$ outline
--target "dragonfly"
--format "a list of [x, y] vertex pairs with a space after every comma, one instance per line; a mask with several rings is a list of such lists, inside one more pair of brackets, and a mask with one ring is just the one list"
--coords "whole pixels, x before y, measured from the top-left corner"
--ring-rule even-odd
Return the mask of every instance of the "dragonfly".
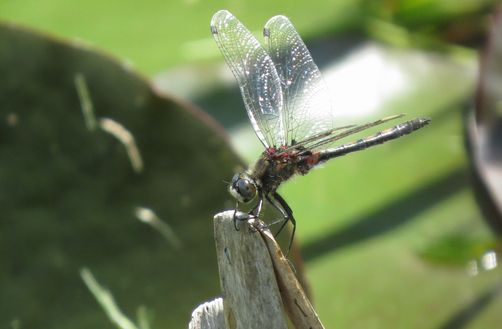
[[[331, 106], [329, 90], [301, 37], [287, 17], [281, 15], [272, 17], [265, 25], [263, 33], [266, 42], [264, 47], [243, 24], [227, 10], [220, 10], [213, 15], [211, 22], [211, 32], [219, 48], [238, 83], [249, 119], [255, 132], [265, 149], [255, 164], [243, 172], [234, 175], [229, 185], [229, 192], [239, 203], [248, 204], [257, 199], [245, 218], [259, 218], [265, 200], [282, 214], [282, 218], [269, 225], [282, 223], [275, 236], [279, 234], [288, 222], [292, 222], [292, 231], [288, 249], [290, 250], [296, 229], [296, 222], [291, 208], [277, 190], [281, 184], [296, 175], [305, 175], [312, 169], [331, 159], [368, 148], [409, 134], [429, 124], [430, 118], [418, 118], [401, 123], [364, 138], [334, 147], [335, 142], [373, 127], [400, 118], [403, 114], [386, 117], [369, 123], [337, 126]], [[234, 216], [234, 224], [237, 230], [236, 220], [238, 216]]]

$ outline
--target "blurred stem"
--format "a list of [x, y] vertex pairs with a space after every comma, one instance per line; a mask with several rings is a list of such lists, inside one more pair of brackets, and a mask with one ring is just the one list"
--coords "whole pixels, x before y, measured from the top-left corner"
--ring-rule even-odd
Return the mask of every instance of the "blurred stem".
[[116, 304], [112, 295], [109, 291], [100, 285], [94, 277], [90, 270], [87, 268], [82, 268], [80, 272], [81, 277], [87, 287], [91, 292], [104, 310], [108, 317], [118, 328], [123, 329], [139, 329], [136, 325], [123, 314]]
[[145, 306], [141, 306], [138, 308], [137, 315], [139, 329], [150, 329], [150, 324], [148, 318], [147, 308]]
[[96, 119], [94, 113], [94, 109], [93, 105], [88, 88], [84, 75], [81, 73], [77, 73], [74, 78], [74, 81], [81, 105], [81, 108], [84, 118], [87, 129], [91, 131], [95, 130], [96, 126]]

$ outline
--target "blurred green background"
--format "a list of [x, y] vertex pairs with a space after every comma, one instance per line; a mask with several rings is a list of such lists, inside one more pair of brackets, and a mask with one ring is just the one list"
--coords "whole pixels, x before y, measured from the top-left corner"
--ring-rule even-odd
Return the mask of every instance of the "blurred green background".
[[[183, 1], [91, 1], [76, 3], [65, 1], [6, 1], [0, 1], [0, 109], [1, 113], [0, 220], [0, 326], [10, 328], [42, 327], [55, 328], [114, 327], [79, 277], [79, 269], [88, 266], [99, 282], [108, 288], [124, 313], [135, 320], [138, 308], [153, 328], [186, 328], [193, 307], [219, 294], [211, 218], [216, 212], [233, 207], [224, 182], [243, 164], [252, 162], [263, 151], [248, 122], [239, 93], [209, 33], [209, 21], [216, 10], [228, 9], [258, 35], [267, 18], [279, 14], [287, 15], [304, 38], [333, 91], [341, 122], [362, 122], [390, 114], [407, 113], [407, 117], [430, 116], [433, 124], [421, 131], [394, 142], [336, 160], [307, 175], [290, 181], [279, 190], [293, 209], [298, 222], [297, 239], [305, 261], [306, 273], [321, 320], [327, 328], [496, 328], [501, 321], [500, 267], [486, 266], [486, 260], [500, 253], [500, 244], [484, 220], [471, 187], [470, 166], [464, 145], [463, 116], [471, 109], [476, 83], [479, 50], [483, 47], [496, 1], [435, 1], [431, 0], [383, 1]], [[133, 134], [145, 164], [142, 173], [134, 173], [123, 145], [106, 131], [86, 129], [74, 80], [78, 73], [84, 75], [97, 118], [113, 118]], [[135, 218], [135, 207], [149, 207], [174, 230], [183, 245], [178, 248]]]

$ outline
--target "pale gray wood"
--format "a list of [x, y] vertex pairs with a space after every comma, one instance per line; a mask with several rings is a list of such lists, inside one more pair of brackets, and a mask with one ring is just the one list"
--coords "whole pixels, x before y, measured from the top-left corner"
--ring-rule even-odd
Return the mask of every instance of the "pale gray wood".
[[220, 280], [224, 301], [225, 320], [227, 329], [287, 329], [287, 321], [283, 309], [278, 286], [275, 278], [274, 269], [266, 246], [260, 234], [251, 228], [248, 222], [244, 221], [240, 222], [240, 231], [235, 229], [233, 219], [234, 211], [228, 211], [217, 215], [214, 219], [214, 231]]
[[223, 298], [217, 298], [212, 301], [204, 303], [198, 306], [192, 313], [192, 318], [189, 324], [189, 329], [226, 329], [225, 325], [223, 305]]

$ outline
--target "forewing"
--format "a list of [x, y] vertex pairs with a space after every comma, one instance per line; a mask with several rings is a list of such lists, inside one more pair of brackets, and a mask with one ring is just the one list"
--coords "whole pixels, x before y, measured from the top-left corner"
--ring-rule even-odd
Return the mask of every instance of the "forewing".
[[264, 35], [267, 40], [268, 51], [274, 63], [282, 85], [284, 101], [283, 109], [284, 123], [286, 131], [286, 144], [291, 145], [324, 132], [331, 131], [334, 127], [331, 101], [327, 86], [303, 41], [289, 20], [283, 16], [275, 16], [269, 20], [265, 26]]
[[249, 118], [257, 135], [265, 147], [280, 146], [285, 144], [285, 129], [281, 115], [283, 104], [283, 99], [280, 80], [272, 60], [265, 50], [251, 33], [232, 14], [225, 10], [221, 10], [214, 15], [211, 22], [211, 29], [213, 36], [227, 63], [237, 80]]

